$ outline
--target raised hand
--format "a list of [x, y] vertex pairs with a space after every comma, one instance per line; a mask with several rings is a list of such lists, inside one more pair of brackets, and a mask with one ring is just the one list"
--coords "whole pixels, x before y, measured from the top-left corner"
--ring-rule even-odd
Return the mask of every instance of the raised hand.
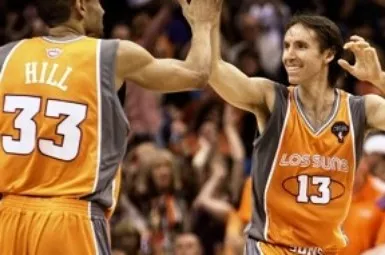
[[354, 76], [359, 80], [371, 82], [372, 84], [377, 85], [381, 80], [381, 76], [382, 72], [380, 63], [375, 48], [371, 47], [370, 44], [361, 37], [355, 35], [351, 37], [349, 42], [344, 45], [344, 49], [352, 51], [354, 55], [355, 59], [354, 65], [351, 65], [346, 61], [342, 59], [338, 60], [338, 64], [344, 69]]
[[203, 23], [207, 22], [208, 23], [213, 24], [219, 20], [220, 15], [222, 7], [223, 0], [190, 0], [188, 4], [188, 0], [178, 0], [183, 10], [183, 14], [191, 26], [195, 25], [197, 23]]

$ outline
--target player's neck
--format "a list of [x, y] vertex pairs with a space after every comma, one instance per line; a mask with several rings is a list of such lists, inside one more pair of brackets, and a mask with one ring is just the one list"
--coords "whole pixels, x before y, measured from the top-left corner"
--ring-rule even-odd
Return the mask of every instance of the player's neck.
[[84, 29], [80, 26], [69, 23], [68, 23], [57, 26], [49, 29], [48, 34], [53, 37], [63, 37], [76, 36], [80, 36], [85, 35], [85, 33]]
[[313, 84], [313, 86], [302, 86], [300, 85], [298, 89], [299, 91], [298, 95], [300, 100], [305, 108], [314, 110], [317, 112], [325, 110], [325, 105], [327, 109], [328, 107], [326, 106], [332, 105], [334, 101], [335, 95], [334, 89], [329, 86], [328, 83], [327, 83], [322, 86], [321, 84]]
[[300, 100], [306, 108], [315, 109], [323, 109], [324, 105], [334, 101], [334, 88], [331, 87], [328, 78], [328, 70], [323, 70], [309, 80], [304, 82], [303, 84], [299, 85], [299, 98]]

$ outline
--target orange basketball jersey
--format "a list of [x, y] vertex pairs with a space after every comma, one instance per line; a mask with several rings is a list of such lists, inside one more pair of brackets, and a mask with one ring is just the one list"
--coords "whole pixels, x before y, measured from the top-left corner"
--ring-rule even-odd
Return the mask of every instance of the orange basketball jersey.
[[307, 119], [298, 96], [298, 87], [287, 88], [277, 84], [275, 106], [263, 135], [255, 142], [253, 177], [253, 212], [251, 225], [248, 231], [250, 237], [264, 243], [286, 247], [295, 254], [334, 254], [346, 245], [347, 241], [341, 227], [347, 214], [350, 202], [354, 175], [363, 137], [362, 137], [365, 120], [363, 99], [354, 97], [340, 90], [335, 89], [335, 100], [329, 117], [322, 127], [315, 129]]
[[112, 207], [117, 185], [118, 168], [125, 150], [128, 125], [115, 93], [114, 74], [114, 67], [116, 51], [118, 45], [117, 41], [92, 39], [84, 36], [57, 40], [47, 37], [43, 37], [25, 40], [6, 46], [0, 50], [0, 63], [2, 67], [0, 77], [0, 193], [33, 196], [79, 198], [97, 202], [105, 208]]

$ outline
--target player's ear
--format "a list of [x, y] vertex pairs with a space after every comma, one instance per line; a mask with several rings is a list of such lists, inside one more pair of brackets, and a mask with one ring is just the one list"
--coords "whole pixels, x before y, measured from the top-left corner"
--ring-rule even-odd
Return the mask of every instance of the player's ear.
[[75, 0], [75, 5], [74, 9], [75, 9], [77, 15], [81, 17], [80, 18], [84, 19], [86, 11], [85, 4], [86, 6], [86, 0]]
[[334, 60], [335, 56], [335, 50], [333, 49], [327, 49], [324, 51], [324, 55], [325, 63], [328, 64]]

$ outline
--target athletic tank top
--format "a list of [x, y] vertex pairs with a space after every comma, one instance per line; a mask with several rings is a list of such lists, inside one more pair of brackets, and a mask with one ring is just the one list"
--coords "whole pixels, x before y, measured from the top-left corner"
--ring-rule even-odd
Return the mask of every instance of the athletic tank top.
[[328, 119], [320, 129], [313, 128], [303, 111], [298, 95], [298, 88], [284, 86], [276, 83], [275, 88], [276, 98], [274, 108], [265, 130], [261, 137], [254, 142], [253, 166], [253, 210], [252, 221], [247, 230], [250, 237], [260, 241], [290, 247], [294, 252], [297, 247], [314, 247], [314, 251], [335, 252], [346, 246], [347, 241], [341, 227], [347, 214], [351, 199], [352, 187], [357, 161], [360, 157], [365, 124], [364, 101], [362, 97], [354, 97], [340, 90], [335, 90], [335, 99], [332, 111]]
[[125, 152], [128, 129], [128, 124], [115, 92], [115, 80], [114, 67], [118, 41], [112, 40], [99, 40], [83, 36], [74, 38], [61, 38], [39, 37], [21, 41], [4, 46], [0, 50], [0, 136], [0, 193], [32, 196], [77, 198], [96, 202], [106, 208], [111, 208], [116, 200], [119, 183], [119, 166]]

